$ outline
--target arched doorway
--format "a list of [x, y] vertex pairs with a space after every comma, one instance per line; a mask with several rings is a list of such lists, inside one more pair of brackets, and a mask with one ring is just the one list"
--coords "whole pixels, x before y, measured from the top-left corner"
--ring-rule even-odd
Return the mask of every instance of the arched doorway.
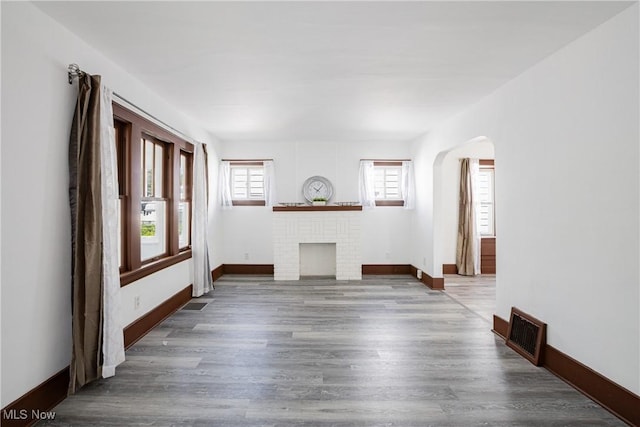
[[494, 197], [495, 193], [495, 148], [493, 143], [488, 137], [480, 136], [451, 149], [438, 154], [434, 163], [434, 264], [442, 269], [442, 274], [456, 274], [456, 252], [458, 221], [459, 191], [460, 173], [460, 158], [480, 158], [483, 183], [483, 199], [487, 199], [482, 210], [483, 225], [481, 229], [483, 233], [481, 247], [481, 273], [496, 274], [495, 246], [496, 242], [495, 209]]

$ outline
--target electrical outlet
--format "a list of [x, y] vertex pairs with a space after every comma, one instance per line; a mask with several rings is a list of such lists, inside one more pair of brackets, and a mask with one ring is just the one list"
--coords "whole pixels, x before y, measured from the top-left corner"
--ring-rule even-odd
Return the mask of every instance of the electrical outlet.
[[140, 308], [140, 296], [138, 295], [134, 297], [134, 309], [137, 310]]
[[390, 259], [390, 252], [385, 252], [385, 257], [387, 260]]
[[244, 253], [244, 260], [249, 260], [249, 253]]

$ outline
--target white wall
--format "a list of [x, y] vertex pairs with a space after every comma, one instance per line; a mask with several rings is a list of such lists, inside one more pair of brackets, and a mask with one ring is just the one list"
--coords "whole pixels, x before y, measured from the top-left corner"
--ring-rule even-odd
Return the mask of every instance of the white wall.
[[494, 147], [492, 142], [485, 140], [480, 141], [468, 143], [460, 147], [455, 148], [446, 153], [442, 161], [441, 168], [441, 172], [442, 176], [441, 185], [442, 190], [441, 197], [437, 203], [441, 203], [443, 215], [441, 225], [443, 236], [441, 249], [441, 258], [443, 264], [456, 264], [456, 252], [458, 229], [460, 172], [460, 159], [465, 158], [494, 159]]
[[[77, 88], [67, 83], [66, 65], [75, 61], [88, 72], [102, 75], [106, 84], [126, 98], [192, 137], [204, 142], [212, 141], [207, 133], [174, 109], [133, 77], [44, 14], [32, 4], [19, 2], [2, 2], [2, 243], [2, 391], [0, 407], [5, 406], [68, 365], [71, 353], [70, 218], [68, 203], [68, 141]], [[190, 260], [125, 287], [123, 306], [129, 323], [191, 283]], [[137, 312], [131, 312], [133, 295], [140, 296], [141, 306]]]
[[[350, 143], [328, 142], [236, 142], [221, 144], [222, 157], [230, 159], [256, 159], [273, 158], [276, 174], [277, 198], [278, 202], [303, 202], [302, 185], [307, 178], [314, 175], [326, 176], [334, 185], [334, 195], [331, 201], [358, 201], [358, 176], [359, 160], [364, 158], [401, 159], [409, 158], [410, 148], [408, 143], [372, 142]], [[236, 207], [220, 212], [223, 221], [224, 263], [240, 263], [273, 264], [273, 246], [271, 224], [272, 208], [262, 207]], [[410, 248], [406, 241], [411, 236], [410, 229], [411, 211], [398, 207], [381, 207], [363, 212], [363, 264], [408, 264], [410, 256]]]
[[[432, 168], [438, 154], [479, 136], [485, 136], [494, 142], [498, 172], [496, 187], [497, 228], [500, 234], [500, 243], [497, 247], [497, 314], [507, 320], [511, 306], [516, 306], [548, 323], [548, 343], [635, 393], [640, 393], [639, 228], [639, 80], [638, 3], [541, 62], [482, 101], [454, 117], [413, 145], [418, 178], [433, 184]], [[419, 240], [428, 244], [414, 246], [414, 261], [431, 273], [441, 261], [437, 248], [442, 238], [438, 230], [443, 217], [442, 207], [433, 205], [433, 185], [418, 193], [416, 224]]]
[[209, 222], [208, 242], [211, 270], [224, 263], [224, 255], [225, 250], [223, 236], [224, 228], [222, 222], [222, 210], [218, 201], [218, 179], [221, 145], [220, 141], [212, 136], [211, 142], [207, 144], [208, 164], [209, 204], [208, 202]]
[[[169, 297], [175, 294], [193, 282], [193, 274], [190, 262], [181, 262], [156, 273], [149, 275], [122, 288], [122, 302], [121, 313], [124, 325], [130, 324], [145, 314], [151, 309], [160, 305]], [[140, 295], [140, 307], [135, 307], [135, 297]]]

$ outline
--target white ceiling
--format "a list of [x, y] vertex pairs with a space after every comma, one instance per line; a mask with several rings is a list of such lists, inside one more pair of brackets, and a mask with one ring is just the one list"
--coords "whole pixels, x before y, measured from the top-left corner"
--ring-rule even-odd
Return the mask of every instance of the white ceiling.
[[[406, 140], [419, 136], [442, 119], [481, 99], [531, 66], [627, 7], [631, 2], [513, 2], [507, 1], [485, 2], [360, 2], [37, 2], [37, 6], [99, 50], [223, 140], [334, 140]], [[99, 74], [101, 70], [86, 70]]]

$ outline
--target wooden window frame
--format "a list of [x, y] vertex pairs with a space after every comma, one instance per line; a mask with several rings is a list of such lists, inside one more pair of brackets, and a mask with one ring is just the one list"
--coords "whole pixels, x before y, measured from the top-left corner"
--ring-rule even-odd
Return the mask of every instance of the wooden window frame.
[[[192, 257], [191, 247], [180, 248], [178, 240], [178, 204], [180, 200], [180, 152], [191, 154], [190, 171], [192, 171], [194, 146], [186, 141], [145, 118], [114, 102], [113, 106], [114, 116], [114, 125], [126, 132], [119, 132], [120, 141], [117, 141], [118, 153], [119, 181], [120, 197], [123, 214], [122, 219], [122, 248], [123, 262], [120, 271], [121, 287]], [[165, 254], [146, 260], [141, 260], [140, 209], [142, 198], [142, 140], [145, 136], [165, 144], [166, 168], [164, 179], [165, 193], [164, 198], [167, 202], [167, 250]], [[190, 214], [189, 226], [192, 227]]]
[[[400, 199], [401, 200], [385, 199], [376, 199], [375, 202], [376, 206], [387, 207], [391, 206], [394, 207], [404, 207], [404, 200]], [[381, 161], [374, 161], [374, 170], [376, 166], [377, 167], [402, 167], [402, 161], [385, 161], [379, 160]]]
[[[232, 206], [266, 206], [265, 193], [262, 199], [233, 199], [233, 190], [232, 193]], [[263, 168], [263, 175], [264, 173], [264, 161], [248, 160], [235, 160], [230, 162], [230, 168], [239, 167], [243, 167], [259, 166]], [[233, 188], [233, 179], [232, 177], [230, 184]]]

